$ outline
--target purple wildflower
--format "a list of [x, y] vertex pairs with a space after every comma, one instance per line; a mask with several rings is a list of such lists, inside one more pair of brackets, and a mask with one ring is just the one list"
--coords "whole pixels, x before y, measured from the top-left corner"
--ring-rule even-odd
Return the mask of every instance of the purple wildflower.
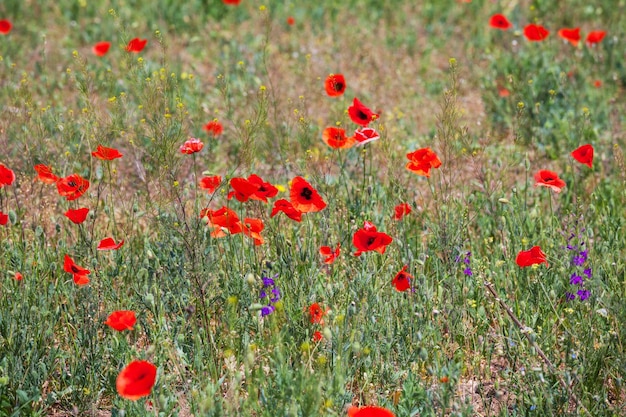
[[574, 300], [576, 299], [576, 295], [573, 294], [569, 292], [566, 292], [565, 296], [568, 301]]
[[590, 294], [590, 291], [586, 289], [580, 289], [582, 290], [578, 290], [577, 293], [581, 301], [583, 301], [589, 298]]
[[275, 303], [280, 300], [281, 296], [280, 289], [278, 288], [273, 288], [271, 291], [273, 296], [269, 300], [273, 303]]
[[473, 275], [472, 271], [470, 267], [468, 267], [464, 269], [463, 273], [468, 276], [472, 276]]
[[264, 317], [270, 314], [275, 311], [275, 307], [271, 305], [268, 305], [261, 308], [261, 315]]
[[583, 273], [589, 278], [591, 278], [592, 274], [592, 272], [591, 268], [588, 268], [583, 271]]
[[570, 284], [573, 285], [582, 285], [583, 283], [583, 278], [579, 275], [575, 273], [573, 273], [570, 278]]

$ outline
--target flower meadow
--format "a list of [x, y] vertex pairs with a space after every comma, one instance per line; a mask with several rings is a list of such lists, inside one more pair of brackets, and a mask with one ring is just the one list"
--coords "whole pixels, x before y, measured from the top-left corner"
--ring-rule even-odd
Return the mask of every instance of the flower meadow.
[[0, 4], [0, 148], [0, 416], [419, 416], [626, 416], [626, 305], [626, 242], [625, 77], [625, 1], [560, 2], [463, 0], [376, 2], [369, 0], [301, 2], [208, 0], [136, 2], [61, 1], [47, 9], [35, 2], [8, 0]]

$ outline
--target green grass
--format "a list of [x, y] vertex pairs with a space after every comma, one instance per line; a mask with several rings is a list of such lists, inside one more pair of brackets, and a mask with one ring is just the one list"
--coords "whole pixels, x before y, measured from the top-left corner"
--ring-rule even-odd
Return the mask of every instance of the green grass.
[[[375, 2], [371, 1], [261, 2], [244, 0], [237, 7], [214, 0], [135, 2], [57, 2], [55, 6], [9, 0], [0, 4], [0, 16], [13, 22], [13, 31], [0, 37], [0, 162], [16, 172], [14, 185], [0, 188], [0, 211], [9, 215], [8, 226], [0, 226], [0, 415], [345, 416], [348, 405], [382, 405], [400, 416], [624, 416], [626, 274], [623, 263], [626, 252], [626, 167], [624, 161], [624, 1], [517, 1], [504, 6], [478, 1]], [[346, 110], [355, 96], [382, 116], [372, 124], [382, 139], [358, 148], [333, 150], [322, 142], [322, 131], [330, 125], [355, 130]], [[199, 215], [200, 209], [224, 207], [264, 222], [262, 246], [241, 233], [216, 239]], [[304, 176], [328, 203], [323, 211], [303, 215], [301, 224], [270, 212], [276, 198], [289, 199], [289, 181]], [[132, 402], [117, 395], [116, 377], [134, 359], [146, 359], [158, 367], [157, 381], [148, 397]], [[228, 179], [256, 174], [284, 190], [269, 202], [228, 200]], [[35, 164], [48, 164], [59, 177], [76, 173], [92, 182], [86, 194], [71, 203], [59, 196], [55, 186], [36, 181]], [[369, 251], [356, 258], [353, 236], [367, 220], [394, 239], [383, 254]], [[428, 179], [404, 169], [407, 153], [429, 146], [443, 162]], [[563, 43], [556, 30], [579, 25], [582, 33], [606, 29], [607, 37], [593, 48]], [[282, 296], [271, 315], [260, 317], [262, 276], [274, 278]], [[587, 301], [567, 301], [571, 274], [592, 268]], [[118, 333], [103, 323], [114, 310], [134, 310], [138, 317], [134, 330]], [[542, 168], [555, 171], [568, 184], [559, 195], [534, 184], [533, 175]], [[62, 268], [65, 253], [91, 272], [89, 285], [78, 287]], [[515, 262], [518, 252], [539, 244], [549, 263], [522, 269]], [[348, 87], [345, 95], [332, 99], [324, 93], [324, 80], [329, 73], [344, 73]], [[529, 43], [522, 34], [523, 26], [536, 20], [552, 32], [545, 42]], [[588, 142], [596, 149], [592, 170], [572, 160], [570, 152]], [[125, 156], [109, 163], [91, 157], [98, 144], [119, 149]], [[414, 291], [397, 292], [390, 281], [407, 264]], [[225, 178], [213, 195], [195, 186], [203, 172]], [[503, 33], [486, 24], [493, 13], [504, 13], [516, 27]], [[72, 224], [62, 213], [78, 206], [92, 210], [83, 225]], [[205, 149], [194, 155], [181, 155], [179, 148], [190, 136], [202, 139]], [[589, 255], [584, 267], [573, 266], [571, 245], [584, 243]], [[332, 265], [325, 265], [318, 248], [341, 244], [341, 254]], [[99, 240], [111, 236], [126, 243], [117, 252], [96, 251]], [[316, 302], [329, 311], [321, 324], [310, 323], [307, 307]], [[125, 53], [126, 42], [135, 37], [149, 40], [141, 54]], [[201, 128], [213, 118], [224, 124], [224, 133], [215, 139]], [[107, 56], [95, 57], [90, 46], [103, 39], [113, 43]], [[393, 219], [395, 205], [408, 202], [413, 211], [399, 222]], [[466, 256], [473, 275], [464, 274]]]

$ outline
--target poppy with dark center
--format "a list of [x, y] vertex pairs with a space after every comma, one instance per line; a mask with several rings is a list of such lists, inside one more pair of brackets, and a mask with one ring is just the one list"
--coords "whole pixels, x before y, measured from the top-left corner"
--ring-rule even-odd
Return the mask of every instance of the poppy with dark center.
[[395, 205], [394, 212], [394, 220], [400, 221], [398, 220], [400, 220], [405, 216], [412, 212], [412, 210], [409, 204], [407, 203], [403, 203], [396, 206]]
[[90, 184], [89, 181], [81, 177], [77, 174], [72, 174], [67, 177], [59, 179], [56, 183], [58, 192], [60, 196], [65, 197], [68, 201], [72, 201], [77, 199], [83, 195], [88, 189]]
[[88, 284], [90, 281], [89, 277], [90, 271], [82, 267], [78, 266], [70, 256], [66, 254], [64, 258], [64, 265], [63, 267], [64, 271], [73, 275], [73, 279], [76, 284], [80, 286]]
[[227, 236], [224, 230], [226, 230], [231, 234], [236, 234], [242, 232], [243, 228], [240, 220], [235, 211], [224, 206], [217, 210], [203, 209], [201, 213], [201, 218], [206, 218], [207, 226], [212, 228], [211, 236], [215, 238]]
[[549, 36], [549, 31], [540, 25], [532, 24], [528, 24], [524, 29], [524, 34], [526, 38], [530, 41], [537, 42], [542, 41]]
[[309, 306], [308, 310], [309, 314], [309, 319], [312, 324], [324, 324], [324, 322], [323, 317], [327, 314], [327, 309], [326, 311], [318, 304], [320, 303], [314, 303]]
[[351, 119], [354, 123], [362, 126], [367, 127], [370, 122], [378, 118], [378, 114], [373, 113], [370, 109], [361, 103], [358, 98], [354, 98], [353, 103], [348, 109], [348, 113]]
[[589, 144], [586, 144], [581, 146], [575, 150], [571, 153], [572, 157], [578, 162], [586, 165], [590, 168], [592, 168], [593, 159], [594, 155], [594, 150], [593, 146]]
[[317, 191], [303, 178], [298, 176], [293, 179], [291, 183], [290, 194], [290, 202], [295, 209], [303, 213], [322, 211], [327, 205]]
[[205, 190], [209, 193], [213, 193], [221, 183], [223, 181], [222, 180], [221, 176], [217, 175], [215, 176], [208, 176], [202, 177], [199, 181], [199, 187]]
[[116, 244], [113, 238], [109, 237], [108, 238], [102, 239], [99, 243], [97, 249], [98, 250], [102, 251], [107, 250], [118, 250], [124, 244], [124, 240], [122, 240], [118, 243]]
[[103, 160], [107, 160], [107, 161], [119, 158], [123, 156], [117, 149], [105, 147], [99, 144], [96, 151], [92, 152], [92, 156], [99, 159]]
[[328, 96], [333, 97], [341, 96], [345, 92], [346, 86], [346, 82], [344, 76], [341, 74], [330, 74], [325, 81], [325, 89]]
[[134, 311], [124, 310], [114, 311], [114, 312], [110, 314], [104, 324], [120, 332], [126, 330], [132, 330], [134, 325], [136, 324], [136, 316]]
[[361, 146], [365, 144], [380, 139], [380, 134], [374, 129], [369, 127], [365, 127], [360, 129], [355, 130], [354, 138], [357, 146]]
[[216, 119], [214, 119], [203, 126], [203, 130], [204, 130], [208, 133], [213, 135], [215, 138], [223, 133], [223, 127], [221, 123]]
[[106, 55], [109, 50], [111, 45], [110, 42], [103, 41], [95, 44], [92, 48], [92, 52], [97, 56], [101, 57], [105, 55]]
[[258, 246], [264, 243], [264, 240], [260, 233], [264, 229], [264, 225], [261, 219], [253, 218], [244, 218], [243, 226], [242, 230], [243, 234], [253, 239], [254, 245]]
[[351, 406], [348, 410], [348, 417], [396, 417], [393, 413], [387, 409], [381, 407], [375, 406], [371, 406], [357, 407]]
[[1, 211], [0, 212], [0, 225], [2, 226], [6, 226], [8, 223], [9, 218], [8, 214], [6, 214]]
[[8, 186], [12, 185], [16, 178], [13, 170], [10, 169], [1, 163], [0, 164], [0, 189], [4, 186]]
[[355, 137], [346, 137], [345, 129], [336, 127], [328, 127], [323, 130], [322, 137], [323, 141], [330, 147], [336, 149], [344, 149], [352, 147], [355, 143]]
[[135, 360], [128, 365], [121, 371], [116, 380], [116, 388], [119, 395], [125, 399], [134, 400], [150, 395], [152, 389], [156, 380], [157, 368], [149, 362], [145, 361]]
[[407, 169], [421, 176], [430, 177], [430, 168], [439, 168], [442, 164], [435, 152], [427, 147], [415, 151], [406, 155], [409, 161], [406, 165]]
[[335, 260], [340, 254], [340, 244], [337, 244], [336, 248], [334, 250], [330, 247], [328, 246], [324, 246], [320, 247], [319, 252], [323, 257], [324, 255], [324, 263], [327, 264], [332, 264]]
[[606, 35], [606, 31], [592, 31], [587, 35], [586, 42], [589, 46], [596, 44], [602, 41]]
[[489, 24], [491, 27], [496, 29], [505, 30], [505, 31], [509, 29], [513, 26], [510, 22], [504, 15], [500, 14], [494, 14], [490, 19]]
[[274, 217], [276, 215], [280, 212], [282, 212], [288, 217], [293, 220], [297, 222], [301, 222], [302, 216], [302, 212], [294, 208], [294, 207], [290, 201], [284, 199], [280, 199], [275, 201], [270, 217]]
[[247, 179], [250, 183], [259, 186], [256, 190], [250, 197], [250, 199], [262, 201], [267, 203], [268, 199], [277, 196], [278, 190], [275, 186], [268, 182], [265, 182], [262, 178], [255, 174], [251, 174]]
[[9, 34], [12, 28], [12, 24], [9, 20], [5, 19], [1, 19], [3, 20], [0, 20], [0, 34], [5, 35]]
[[89, 212], [89, 208], [80, 208], [78, 209], [71, 209], [67, 210], [64, 214], [72, 223], [76, 224], [80, 224], [85, 221], [87, 216]]
[[183, 145], [180, 146], [179, 151], [183, 154], [193, 154], [199, 152], [203, 149], [204, 144], [199, 139], [193, 138], [188, 139]]
[[520, 251], [516, 258], [516, 262], [518, 266], [522, 267], [526, 267], [538, 264], [545, 263], [548, 267], [548, 263], [545, 255], [539, 246], [535, 246], [530, 249], [525, 251]]
[[560, 37], [566, 40], [572, 44], [572, 45], [577, 46], [581, 38], [580, 33], [580, 28], [564, 28], [562, 29], [561, 29], [557, 32]]
[[142, 40], [138, 38], [134, 38], [127, 44], [126, 49], [127, 52], [138, 53], [142, 51], [145, 47], [148, 41], [147, 39]]
[[355, 233], [353, 237], [353, 244], [358, 250], [353, 254], [359, 257], [363, 252], [374, 251], [384, 254], [386, 248], [393, 240], [390, 236], [382, 232], [378, 232], [376, 226], [370, 222], [366, 221], [364, 223], [364, 227], [358, 230]]
[[230, 184], [234, 191], [230, 192], [228, 195], [228, 199], [230, 199], [234, 196], [237, 200], [241, 202], [245, 202], [253, 196], [260, 189], [260, 184], [252, 182], [245, 178], [239, 177], [231, 178]]
[[554, 192], [559, 193], [561, 192], [562, 188], [566, 186], [566, 184], [563, 180], [558, 177], [557, 173], [547, 170], [540, 170], [534, 175], [535, 182], [534, 186], [536, 187], [540, 186], [547, 187], [553, 190]]
[[52, 169], [50, 167], [43, 164], [39, 164], [34, 166], [34, 168], [38, 175], [37, 178], [40, 181], [46, 184], [52, 184], [56, 183], [59, 179], [59, 177], [52, 173]]
[[410, 283], [413, 278], [407, 271], [408, 265], [405, 265], [395, 276], [392, 281], [392, 285], [396, 288], [397, 291], [402, 292], [407, 290], [411, 288], [411, 284]]

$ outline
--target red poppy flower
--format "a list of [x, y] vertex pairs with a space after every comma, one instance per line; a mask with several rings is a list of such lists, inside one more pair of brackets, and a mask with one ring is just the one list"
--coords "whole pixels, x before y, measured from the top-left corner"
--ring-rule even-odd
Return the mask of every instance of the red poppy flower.
[[116, 244], [113, 238], [109, 237], [108, 238], [102, 239], [99, 243], [97, 249], [98, 250], [118, 250], [124, 244], [124, 240], [122, 240], [118, 243]]
[[327, 314], [327, 310], [325, 311], [318, 303], [314, 303], [310, 305], [308, 309], [310, 322], [313, 324], [324, 324], [324, 322], [323, 317]]
[[90, 271], [86, 269], [75, 264], [74, 260], [70, 256], [66, 254], [64, 260], [64, 264], [63, 268], [65, 272], [71, 273], [73, 275], [73, 279], [76, 284], [80, 286], [88, 284], [90, 281], [89, 277]]
[[99, 159], [104, 160], [111, 160], [119, 158], [123, 156], [117, 149], [105, 147], [99, 144], [96, 151], [92, 152], [92, 156]]
[[134, 38], [127, 44], [126, 49], [127, 52], [138, 53], [142, 51], [145, 47], [148, 41], [147, 39], [142, 40], [138, 38]]
[[510, 22], [504, 15], [500, 14], [495, 14], [490, 18], [489, 25], [493, 28], [503, 30], [507, 30], [511, 28], [513, 26]]
[[428, 148], [419, 149], [406, 155], [409, 161], [406, 165], [406, 168], [415, 173], [422, 176], [430, 177], [430, 168], [437, 168], [441, 166], [441, 162], [435, 152]]
[[231, 5], [239, 5], [241, 1], [242, 0], [222, 0], [224, 4]]
[[591, 46], [591, 45], [596, 44], [602, 41], [606, 35], [606, 31], [593, 31], [588, 34], [586, 39], [586, 43]]
[[593, 157], [594, 155], [594, 150], [593, 146], [589, 144], [585, 144], [574, 150], [571, 154], [574, 159], [580, 163], [587, 165], [590, 168], [592, 168]]
[[208, 227], [214, 228], [211, 234], [212, 237], [222, 237], [226, 236], [224, 230], [227, 230], [231, 234], [236, 234], [243, 231], [242, 224], [235, 211], [226, 207], [223, 207], [215, 211], [208, 209], [202, 210], [201, 215], [202, 218], [206, 217]]
[[8, 223], [9, 218], [8, 214], [6, 214], [1, 211], [0, 212], [0, 225], [2, 226], [6, 226]]
[[410, 205], [406, 203], [403, 203], [398, 205], [394, 207], [395, 212], [394, 216], [394, 220], [400, 220], [405, 216], [412, 212]]
[[330, 74], [325, 81], [325, 89], [328, 96], [333, 97], [341, 96], [345, 92], [346, 86], [345, 77], [341, 74]]
[[116, 387], [118, 394], [122, 397], [133, 401], [146, 396], [150, 395], [152, 389], [155, 384], [157, 369], [154, 365], [146, 361], [135, 360], [125, 367], [118, 376], [116, 382]]
[[295, 23], [295, 18], [291, 16], [289, 16], [286, 21], [289, 26], [293, 26]]
[[245, 218], [243, 224], [243, 228], [242, 232], [247, 236], [252, 238], [256, 246], [260, 245], [264, 243], [264, 239], [260, 234], [264, 227], [262, 220], [254, 218]]
[[335, 260], [340, 254], [340, 244], [337, 244], [337, 246], [334, 250], [330, 247], [328, 246], [324, 246], [320, 247], [319, 252], [321, 255], [325, 257], [324, 259], [324, 263], [327, 264], [332, 264]]
[[346, 137], [345, 129], [336, 127], [327, 127], [322, 134], [322, 138], [325, 143], [332, 148], [339, 149], [343, 149], [352, 147], [355, 143], [355, 137]]
[[69, 176], [64, 178], [60, 178], [56, 183], [58, 192], [61, 196], [66, 198], [69, 202], [75, 200], [84, 194], [88, 189], [90, 184], [89, 181], [81, 177], [77, 174], [73, 174]]
[[199, 187], [205, 190], [210, 193], [213, 193], [221, 183], [223, 181], [222, 180], [221, 176], [217, 175], [216, 176], [204, 177], [199, 180]]
[[543, 26], [534, 24], [528, 24], [524, 29], [524, 34], [526, 38], [530, 41], [542, 41], [549, 36], [549, 31], [544, 28]]
[[395, 286], [396, 290], [400, 292], [406, 291], [406, 290], [410, 289], [410, 281], [414, 278], [406, 271], [409, 265], [405, 265], [395, 276], [392, 281], [392, 285]]
[[505, 97], [509, 97], [510, 95], [510, 91], [507, 89], [503, 87], [499, 87], [498, 90], [498, 94], [499, 96], [504, 98]]
[[516, 261], [517, 265], [521, 267], [527, 267], [532, 265], [544, 263], [548, 266], [548, 264], [545, 253], [544, 254], [539, 246], [535, 246], [530, 249], [526, 251], [520, 251], [517, 256]]
[[10, 169], [1, 163], [0, 164], [0, 187], [1, 189], [4, 185], [8, 186], [12, 185], [16, 178], [14, 172]]
[[571, 29], [567, 28], [563, 28], [558, 31], [558, 35], [572, 44], [572, 45], [577, 46], [581, 38], [580, 33], [580, 28], [573, 28]]
[[372, 251], [376, 251], [384, 255], [386, 248], [393, 240], [390, 236], [382, 232], [378, 232], [376, 227], [370, 222], [366, 221], [363, 228], [356, 231], [353, 237], [353, 245], [357, 248], [357, 252], [354, 253], [355, 256], [360, 256], [363, 252]]
[[14, 274], [14, 278], [16, 281], [20, 281], [23, 280], [23, 275], [19, 272], [15, 272]]
[[89, 208], [80, 208], [78, 209], [71, 209], [67, 210], [64, 214], [69, 220], [75, 224], [80, 224], [85, 221], [87, 216], [89, 212]]
[[249, 199], [259, 190], [260, 186], [259, 184], [250, 182], [247, 178], [237, 177], [232, 179], [231, 177], [230, 184], [234, 191], [230, 192], [228, 195], [228, 199], [230, 199], [234, 196], [237, 200], [241, 202], [245, 202]]
[[326, 204], [322, 198], [314, 188], [304, 179], [298, 176], [292, 180], [290, 191], [290, 200], [293, 207], [297, 210], [303, 213], [322, 211], [326, 206]]
[[12, 24], [9, 20], [5, 19], [1, 19], [3, 20], [0, 20], [0, 34], [5, 35], [6, 35], [10, 32], [12, 28]]
[[136, 323], [136, 316], [134, 311], [120, 310], [121, 311], [116, 311], [110, 314], [104, 324], [105, 324], [118, 331], [131, 330]]
[[395, 415], [390, 411], [384, 408], [375, 406], [355, 407], [353, 406], [348, 409], [348, 417], [395, 417]]
[[280, 199], [275, 201], [270, 217], [273, 217], [280, 212], [282, 212], [288, 217], [293, 220], [297, 222], [301, 222], [302, 216], [302, 212], [294, 208], [294, 207], [290, 201], [284, 199]]
[[59, 179], [59, 177], [52, 173], [52, 169], [50, 167], [43, 164], [39, 164], [34, 166], [35, 171], [38, 173], [37, 179], [42, 182], [46, 184], [51, 184], [56, 183]]
[[354, 98], [353, 103], [348, 109], [348, 113], [351, 119], [354, 123], [362, 126], [367, 127], [369, 123], [373, 120], [379, 118], [378, 114], [373, 113], [373, 112], [359, 101], [358, 98]]
[[602, 86], [602, 81], [600, 80], [595, 80], [593, 83], [594, 87], [599, 88]]
[[368, 127], [364, 127], [355, 131], [354, 137], [357, 146], [361, 146], [365, 144], [379, 139], [380, 137], [379, 133], [375, 129]]
[[92, 52], [97, 56], [101, 57], [105, 55], [106, 55], [109, 50], [111, 45], [110, 42], [103, 41], [95, 44], [92, 48]]
[[251, 174], [247, 180], [252, 184], [258, 186], [256, 190], [250, 197], [250, 199], [262, 201], [267, 203], [267, 199], [275, 197], [278, 193], [278, 189], [270, 183], [263, 180], [257, 174]]
[[535, 187], [542, 186], [547, 187], [551, 189], [557, 193], [561, 192], [562, 188], [566, 186], [566, 183], [558, 177], [558, 176], [555, 172], [547, 170], [541, 170], [536, 173], [534, 178], [536, 182], [534, 185]]
[[203, 130], [204, 130], [208, 133], [212, 134], [215, 138], [223, 133], [223, 127], [221, 123], [216, 119], [214, 119], [203, 126]]
[[315, 342], [320, 342], [323, 338], [323, 336], [321, 332], [319, 331], [315, 331], [312, 337], [312, 340]]
[[199, 152], [203, 149], [203, 141], [202, 143], [199, 139], [193, 138], [188, 139], [183, 145], [180, 146], [179, 151], [183, 154], [191, 154]]

